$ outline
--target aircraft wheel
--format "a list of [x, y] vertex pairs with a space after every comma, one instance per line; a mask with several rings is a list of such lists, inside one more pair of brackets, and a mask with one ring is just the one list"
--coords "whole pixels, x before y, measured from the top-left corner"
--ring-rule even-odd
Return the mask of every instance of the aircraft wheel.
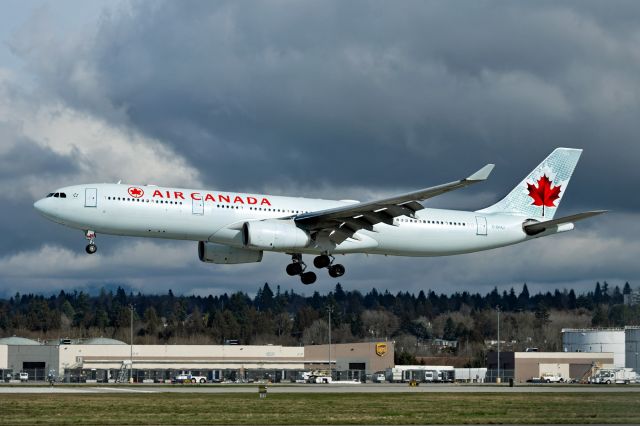
[[88, 254], [94, 254], [97, 250], [97, 246], [94, 244], [88, 244], [85, 249]]
[[315, 273], [313, 272], [305, 272], [300, 275], [302, 283], [305, 285], [313, 284], [316, 280], [317, 278]]
[[335, 264], [329, 267], [329, 275], [334, 278], [337, 278], [343, 276], [345, 272], [345, 269], [343, 265], [339, 264]]
[[295, 262], [288, 265], [287, 264], [286, 271], [289, 276], [299, 275], [302, 273], [302, 266], [299, 262]]
[[316, 257], [315, 257], [313, 262], [315, 267], [320, 269], [329, 266], [331, 262], [331, 259], [326, 255], [321, 255]]

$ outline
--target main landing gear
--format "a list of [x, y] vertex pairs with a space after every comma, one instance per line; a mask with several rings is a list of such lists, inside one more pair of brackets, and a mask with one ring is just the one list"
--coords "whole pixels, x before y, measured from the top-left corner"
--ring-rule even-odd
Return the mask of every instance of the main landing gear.
[[306, 268], [306, 264], [302, 260], [301, 254], [292, 254], [292, 263], [286, 266], [286, 271], [289, 276], [299, 275], [302, 282], [305, 285], [313, 284], [317, 278], [315, 273], [310, 271], [305, 273]]
[[314, 258], [314, 266], [320, 269], [324, 268], [328, 268], [329, 275], [334, 278], [338, 278], [344, 275], [345, 269], [342, 264], [333, 264], [335, 257], [328, 255], [324, 254], [318, 256]]
[[86, 231], [85, 232], [85, 237], [89, 242], [85, 249], [88, 254], [93, 254], [97, 251], [97, 247], [95, 243], [95, 241], [96, 235], [94, 231], [88, 230]]
[[[292, 254], [292, 262], [286, 268], [287, 274], [291, 276], [299, 275], [302, 283], [306, 285], [313, 284], [317, 278], [315, 272], [305, 272], [307, 268], [306, 264], [302, 260], [301, 254]], [[313, 262], [315, 267], [319, 269], [327, 268], [330, 276], [334, 278], [338, 278], [344, 275], [345, 269], [343, 265], [339, 264], [333, 264], [335, 257], [324, 254], [315, 257]]]

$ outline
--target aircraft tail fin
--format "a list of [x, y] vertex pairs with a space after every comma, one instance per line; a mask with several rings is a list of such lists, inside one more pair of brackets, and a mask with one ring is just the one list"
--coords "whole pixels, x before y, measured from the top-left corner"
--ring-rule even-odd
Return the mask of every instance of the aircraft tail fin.
[[563, 148], [557, 148], [547, 157], [512, 190], [507, 196], [497, 203], [477, 212], [481, 213], [502, 213], [518, 215], [547, 220], [553, 219], [582, 151], [581, 149]]

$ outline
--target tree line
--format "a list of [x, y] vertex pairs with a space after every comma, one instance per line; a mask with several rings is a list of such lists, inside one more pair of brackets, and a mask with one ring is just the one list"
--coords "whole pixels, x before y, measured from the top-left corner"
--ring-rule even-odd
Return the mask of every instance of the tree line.
[[623, 306], [623, 294], [632, 292], [629, 284], [620, 287], [598, 282], [593, 290], [579, 295], [572, 290], [558, 290], [531, 295], [525, 283], [518, 293], [512, 288], [508, 291], [499, 292], [496, 288], [484, 295], [464, 291], [451, 294], [437, 294], [432, 291], [414, 293], [371, 290], [364, 294], [357, 290], [345, 291], [339, 283], [327, 294], [301, 295], [292, 290], [281, 292], [279, 286], [274, 291], [268, 283], [259, 288], [254, 298], [243, 292], [204, 296], [177, 296], [171, 291], [162, 295], [132, 294], [119, 286], [115, 292], [102, 289], [97, 296], [82, 291], [64, 292], [48, 297], [36, 294], [17, 294], [7, 299], [0, 299], [0, 333], [4, 336], [16, 335], [41, 339], [103, 337], [115, 338], [128, 342], [133, 309], [134, 342], [139, 344], [186, 343], [222, 344], [231, 340], [246, 344], [279, 344], [294, 345], [327, 343], [328, 337], [328, 310], [332, 310], [331, 325], [334, 342], [393, 339], [401, 345], [402, 350], [414, 354], [438, 352], [427, 344], [435, 338], [461, 342], [454, 352], [466, 345], [486, 346], [486, 340], [495, 339], [497, 325], [496, 308], [502, 311], [501, 328], [504, 337], [517, 344], [559, 350], [559, 328], [571, 327], [639, 325], [640, 311], [638, 306]]

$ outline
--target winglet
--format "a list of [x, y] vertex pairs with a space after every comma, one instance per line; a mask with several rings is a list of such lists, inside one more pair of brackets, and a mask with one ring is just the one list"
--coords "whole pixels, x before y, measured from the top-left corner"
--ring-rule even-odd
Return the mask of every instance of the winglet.
[[470, 181], [482, 181], [487, 179], [495, 166], [494, 164], [488, 164], [476, 172], [465, 179], [465, 180]]

